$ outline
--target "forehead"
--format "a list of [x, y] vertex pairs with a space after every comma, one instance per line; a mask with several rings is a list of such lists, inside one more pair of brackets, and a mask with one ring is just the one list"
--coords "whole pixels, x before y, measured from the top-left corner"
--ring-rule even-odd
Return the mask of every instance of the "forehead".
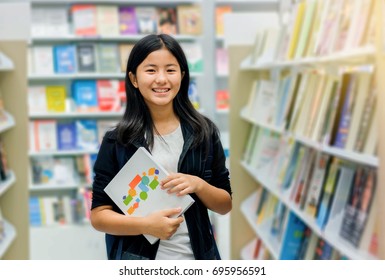
[[168, 49], [164, 48], [157, 50], [150, 53], [143, 61], [140, 65], [140, 66], [153, 65], [167, 65], [171, 64], [175, 65], [179, 65], [179, 64], [176, 58]]

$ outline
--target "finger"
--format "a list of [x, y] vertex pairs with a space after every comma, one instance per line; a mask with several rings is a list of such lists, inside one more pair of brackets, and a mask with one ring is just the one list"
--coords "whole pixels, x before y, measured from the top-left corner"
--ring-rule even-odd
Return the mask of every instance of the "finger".
[[174, 208], [162, 210], [162, 214], [167, 217], [169, 217], [177, 215], [181, 212], [181, 208], [179, 206], [178, 208]]

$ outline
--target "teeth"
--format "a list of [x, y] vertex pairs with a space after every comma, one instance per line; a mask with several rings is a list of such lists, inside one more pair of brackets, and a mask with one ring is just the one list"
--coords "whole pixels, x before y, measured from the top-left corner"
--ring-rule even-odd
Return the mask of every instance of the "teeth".
[[154, 89], [155, 92], [158, 92], [163, 93], [168, 91], [168, 89]]

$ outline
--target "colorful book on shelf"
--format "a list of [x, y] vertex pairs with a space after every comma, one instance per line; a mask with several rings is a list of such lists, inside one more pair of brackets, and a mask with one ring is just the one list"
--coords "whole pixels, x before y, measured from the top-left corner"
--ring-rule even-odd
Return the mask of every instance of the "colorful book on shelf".
[[[41, 212], [40, 207], [40, 200], [38, 196], [30, 196], [29, 201], [29, 222], [30, 226], [34, 227], [35, 226], [41, 226], [42, 224]], [[0, 240], [1, 242], [1, 237]], [[1, 236], [1, 232], [0, 234]]]
[[45, 86], [39, 86], [29, 86], [28, 89], [28, 103], [29, 113], [37, 113], [46, 112], [47, 110], [47, 103], [46, 90]]
[[63, 74], [74, 73], [77, 71], [77, 59], [76, 46], [74, 45], [56, 45], [53, 47], [54, 55], [54, 67], [55, 73]]
[[[173, 208], [180, 207], [181, 211], [178, 216], [183, 214], [194, 202], [190, 195], [180, 196], [173, 194], [169, 194], [159, 186], [159, 182], [168, 176], [168, 172], [154, 160], [152, 156], [145, 148], [140, 147], [110, 182], [105, 189], [106, 192], [124, 214], [132, 217], [139, 216], [145, 216], [155, 211]], [[145, 236], [152, 245], [159, 239], [155, 237], [147, 234]]]
[[223, 36], [224, 34], [224, 15], [232, 12], [232, 10], [233, 10], [231, 5], [221, 5], [215, 7], [215, 17], [216, 35], [219, 36]]
[[83, 111], [98, 111], [98, 105], [97, 86], [95, 80], [75, 80], [72, 85], [72, 98], [73, 98], [76, 110], [80, 112]]
[[315, 161], [315, 169], [312, 175], [311, 179], [309, 183], [309, 190], [305, 205], [305, 212], [309, 214], [310, 216], [315, 217], [316, 215], [317, 208], [322, 191], [323, 186], [328, 169], [330, 156], [327, 154], [317, 153]]
[[101, 36], [116, 36], [120, 35], [119, 24], [119, 17], [118, 6], [113, 4], [109, 4], [105, 5], [97, 5], [96, 8], [97, 31], [97, 33]]
[[177, 13], [179, 34], [184, 35], [199, 35], [201, 34], [203, 29], [202, 19], [202, 15], [201, 6], [197, 5], [182, 4], [177, 6]]
[[58, 150], [76, 150], [77, 146], [77, 135], [76, 126], [74, 121], [69, 121], [67, 122], [61, 121], [57, 123], [57, 132], [58, 146]]
[[43, 184], [47, 184], [52, 182], [53, 174], [53, 160], [54, 162], [53, 156], [41, 156], [37, 157], [32, 157], [31, 160], [31, 176], [32, 184], [37, 184], [35, 185]]
[[58, 36], [58, 34], [64, 36], [69, 34], [69, 23], [67, 10], [60, 7], [43, 7], [41, 8], [33, 7], [31, 11], [31, 17], [32, 27], [31, 32], [32, 36], [48, 37], [51, 36]]
[[119, 26], [120, 34], [123, 35], [128, 35], [137, 34], [138, 32], [137, 20], [136, 18], [135, 7], [131, 6], [121, 6], [118, 8], [119, 18]]
[[67, 98], [66, 92], [66, 88], [63, 84], [63, 86], [59, 85], [57, 86], [51, 85], [47, 85], [46, 88], [46, 100], [47, 107], [46, 107], [48, 112], [65, 112], [66, 108], [66, 96]]
[[96, 45], [93, 43], [81, 43], [76, 45], [77, 51], [77, 60], [78, 72], [96, 72]]
[[216, 48], [216, 71], [217, 75], [228, 75], [229, 71], [229, 59], [228, 52], [226, 48]]
[[119, 81], [117, 80], [97, 80], [96, 83], [97, 90], [98, 108], [101, 112], [102, 111], [116, 112], [121, 110], [121, 105], [120, 98], [118, 94], [119, 86]]
[[305, 13], [306, 5], [307, 5], [306, 1], [303, 1], [296, 3], [294, 14], [294, 17], [291, 28], [291, 33], [287, 51], [286, 55], [286, 59], [293, 59], [294, 57], [297, 46], [301, 28], [303, 20]]
[[156, 7], [152, 6], [136, 6], [135, 9], [136, 16], [138, 29], [138, 33], [141, 34], [153, 34], [158, 32], [157, 28], [158, 24], [158, 16]]
[[123, 43], [118, 45], [119, 51], [120, 64], [120, 68], [121, 72], [125, 72], [126, 70], [128, 58], [134, 45], [135, 44]]
[[279, 257], [280, 260], [294, 260], [298, 258], [298, 254], [303, 240], [303, 236], [306, 228], [306, 226], [302, 220], [297, 217], [294, 213], [290, 211], [288, 217], [286, 227], [284, 231], [284, 235], [282, 241], [282, 245]]
[[99, 146], [98, 140], [97, 121], [92, 119], [80, 119], [82, 120], [77, 120], [75, 121], [77, 137], [76, 136], [77, 143], [76, 145], [78, 149], [85, 150], [96, 150]]
[[372, 85], [373, 73], [364, 71], [364, 72], [357, 73], [358, 82], [357, 89], [356, 98], [355, 96], [354, 104], [351, 115], [351, 123], [349, 129], [345, 146], [345, 149], [349, 150], [353, 150], [356, 142], [356, 140], [361, 132], [359, 131], [360, 125], [360, 121], [362, 118], [365, 109], [366, 101], [373, 91], [371, 87]]
[[346, 43], [350, 27], [353, 23], [354, 17], [354, 12], [355, 6], [359, 4], [359, 2], [363, 2], [361, 1], [348, 1], [344, 0], [346, 1], [340, 1], [343, 2], [340, 12], [339, 17], [336, 28], [337, 28], [336, 35], [336, 39], [331, 49], [334, 52], [339, 52], [343, 50], [344, 50]]
[[339, 179], [340, 173], [339, 164], [340, 166], [340, 159], [334, 157], [331, 162], [329, 167], [327, 176], [323, 188], [318, 208], [317, 212], [316, 223], [319, 227], [319, 228], [323, 229], [326, 225], [328, 221], [330, 212], [331, 206], [333, 202], [336, 186]]
[[320, 237], [319, 237], [317, 241], [316, 247], [314, 253], [314, 257], [312, 257], [316, 260], [331, 260], [333, 256], [333, 252], [334, 248], [326, 241]]
[[97, 68], [98, 72], [103, 73], [119, 73], [121, 72], [119, 60], [119, 52], [118, 47], [116, 43], [99, 43], [97, 46]]
[[30, 149], [33, 151], [57, 151], [57, 130], [56, 128], [57, 124], [57, 120], [36, 120], [30, 122], [30, 138], [29, 136], [30, 144]]
[[158, 7], [157, 10], [158, 17], [158, 21], [157, 32], [160, 33], [172, 35], [176, 35], [178, 30], [177, 29], [177, 19], [176, 8], [174, 7]]
[[377, 181], [377, 171], [372, 168], [358, 167], [356, 170], [346, 206], [345, 207], [342, 223], [340, 230], [340, 236], [356, 247], [360, 247], [359, 246], [370, 212], [375, 193]]
[[188, 65], [190, 72], [191, 73], [195, 72], [196, 73], [202, 73], [204, 65], [202, 48], [201, 44], [193, 42], [182, 42], [181, 45], [182, 48], [186, 54], [187, 62], [188, 60]]
[[75, 4], [71, 6], [71, 12], [74, 34], [78, 36], [97, 36], [97, 19], [96, 4]]
[[344, 96], [343, 105], [341, 113], [338, 119], [338, 128], [336, 132], [335, 139], [332, 145], [339, 148], [345, 148], [349, 131], [351, 124], [352, 113], [353, 113], [355, 102], [357, 89], [358, 77], [356, 74], [351, 74], [350, 77], [347, 88], [346, 87], [346, 92]]
[[53, 46], [34, 46], [32, 49], [32, 58], [33, 68], [34, 74], [53, 74], [54, 72], [54, 61]]
[[75, 184], [76, 182], [76, 176], [75, 165], [75, 161], [74, 157], [55, 157], [53, 161], [53, 176], [52, 180], [54, 184], [62, 185], [65, 184]]
[[228, 110], [230, 105], [230, 100], [229, 91], [225, 89], [221, 90], [217, 90], [216, 93], [216, 109], [219, 110]]

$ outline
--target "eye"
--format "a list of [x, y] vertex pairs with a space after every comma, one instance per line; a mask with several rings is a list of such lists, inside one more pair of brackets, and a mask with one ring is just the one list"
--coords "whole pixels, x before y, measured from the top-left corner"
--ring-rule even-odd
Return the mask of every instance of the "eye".
[[146, 72], [150, 73], [154, 73], [156, 71], [153, 69], [147, 69]]
[[177, 70], [175, 69], [168, 69], [167, 72], [174, 73], [172, 72], [177, 72]]

